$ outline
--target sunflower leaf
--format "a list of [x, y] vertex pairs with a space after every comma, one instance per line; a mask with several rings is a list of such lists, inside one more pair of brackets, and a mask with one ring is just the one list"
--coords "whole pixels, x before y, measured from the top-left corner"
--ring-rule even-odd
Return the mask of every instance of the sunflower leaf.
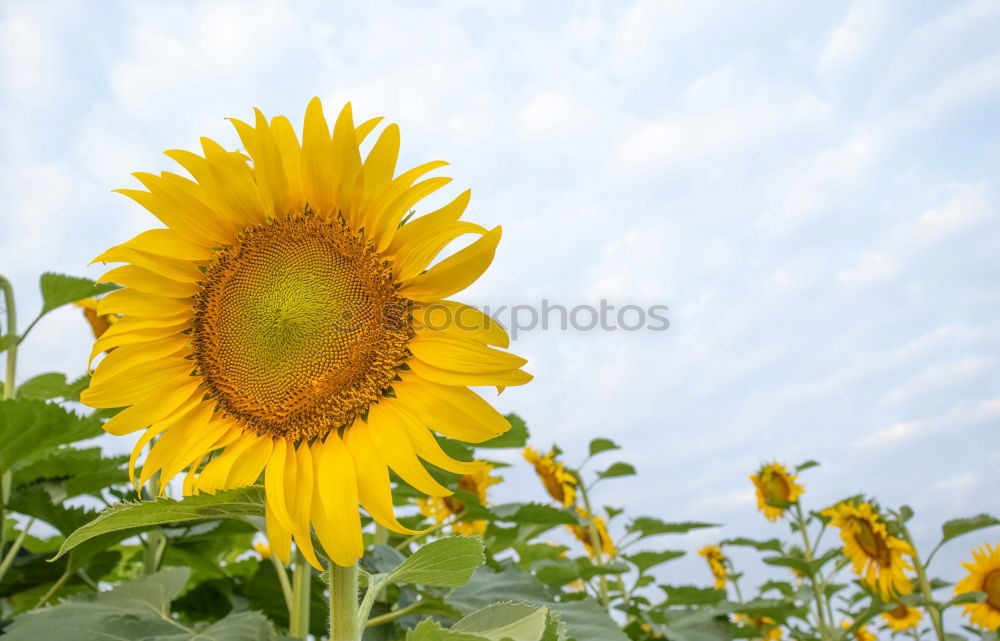
[[654, 517], [638, 517], [628, 524], [626, 531], [630, 533], [640, 533], [639, 539], [662, 534], [682, 534], [697, 529], [719, 527], [719, 525], [710, 523], [700, 522], [690, 522], [668, 523]]
[[420, 548], [411, 556], [387, 574], [385, 580], [390, 583], [403, 583], [418, 584], [439, 587], [457, 587], [463, 585], [484, 561], [483, 543], [478, 538], [459, 536], [451, 536], [430, 543]]
[[525, 422], [521, 417], [516, 414], [511, 413], [504, 416], [511, 425], [509, 430], [498, 436], [476, 445], [477, 448], [520, 448], [525, 446], [529, 437], [529, 432]]
[[594, 456], [603, 452], [620, 449], [620, 446], [610, 439], [602, 438], [594, 438], [589, 445], [589, 455]]
[[91, 279], [70, 276], [48, 272], [40, 277], [40, 288], [43, 299], [43, 307], [39, 315], [39, 317], [61, 306], [87, 298], [92, 298], [119, 288], [116, 284], [95, 284]]
[[642, 573], [651, 568], [661, 564], [681, 557], [685, 555], [685, 551], [675, 550], [664, 550], [659, 552], [653, 551], [644, 551], [629, 555], [624, 555], [624, 558], [635, 566]]
[[0, 402], [0, 451], [0, 473], [28, 460], [39, 456], [50, 448], [99, 435], [101, 430], [98, 420], [91, 416], [81, 417], [56, 404], [33, 399], [7, 399]]
[[957, 519], [946, 522], [942, 526], [942, 539], [939, 545], [964, 534], [988, 527], [994, 526], [1000, 524], [1000, 520], [988, 514], [980, 514], [973, 517]]
[[133, 534], [155, 526], [166, 524], [264, 515], [264, 489], [258, 486], [249, 486], [207, 495], [190, 496], [181, 501], [163, 498], [148, 501], [119, 503], [101, 512], [97, 517], [68, 536], [53, 559], [57, 559], [81, 544], [96, 537], [112, 533]]
[[429, 618], [420, 622], [417, 626], [412, 629], [407, 631], [406, 637], [406, 641], [489, 641], [484, 637], [470, 633], [454, 632], [443, 627], [437, 622]]
[[723, 540], [719, 546], [739, 546], [752, 547], [759, 551], [773, 551], [779, 553], [783, 552], [780, 540], [776, 538], [764, 541], [760, 541], [742, 537]]
[[713, 588], [705, 588], [693, 586], [683, 586], [659, 585], [666, 595], [667, 605], [714, 605], [722, 601], [725, 597], [725, 591]]

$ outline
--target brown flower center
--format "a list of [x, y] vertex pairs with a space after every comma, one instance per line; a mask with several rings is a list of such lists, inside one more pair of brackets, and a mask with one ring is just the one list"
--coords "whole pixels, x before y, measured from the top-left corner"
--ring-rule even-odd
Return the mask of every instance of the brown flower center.
[[869, 522], [860, 518], [857, 522], [858, 529], [855, 534], [855, 540], [868, 557], [875, 561], [882, 567], [889, 567], [891, 564], [891, 556], [885, 540], [883, 536], [875, 532]]

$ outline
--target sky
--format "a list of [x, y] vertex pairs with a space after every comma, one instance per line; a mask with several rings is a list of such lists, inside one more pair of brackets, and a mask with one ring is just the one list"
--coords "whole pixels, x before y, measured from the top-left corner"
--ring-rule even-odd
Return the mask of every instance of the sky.
[[[308, 99], [318, 94], [331, 112], [350, 100], [357, 119], [381, 115], [402, 127], [401, 166], [442, 158], [454, 182], [418, 214], [471, 186], [470, 220], [505, 229], [493, 268], [463, 298], [484, 305], [668, 305], [667, 331], [524, 330], [511, 348], [528, 359], [535, 381], [491, 401], [526, 418], [537, 448], [557, 443], [575, 464], [593, 437], [611, 437], [623, 448], [606, 459], [633, 462], [640, 474], [601, 485], [595, 501], [670, 520], [702, 520], [726, 525], [659, 544], [690, 550], [725, 537], [787, 535], [758, 515], [748, 476], [765, 460], [822, 462], [803, 476], [806, 507], [818, 509], [862, 491], [888, 506], [911, 505], [917, 546], [930, 549], [944, 520], [1000, 510], [1000, 359], [1000, 128], [1000, 4], [994, 0], [951, 2], [742, 0], [595, 2], [392, 2], [338, 7], [326, 2], [7, 2], [0, 7], [0, 269], [14, 281], [24, 319], [38, 308], [37, 278], [44, 270], [97, 277], [94, 255], [156, 224], [152, 216], [111, 189], [136, 186], [130, 172], [175, 169], [162, 150], [197, 147], [200, 135], [240, 146], [226, 117], [251, 118], [253, 107], [300, 122]], [[73, 309], [49, 315], [22, 347], [20, 377], [52, 370], [83, 374], [90, 331]], [[1000, 540], [997, 528], [951, 543], [938, 557], [939, 573], [954, 580], [972, 545]], [[540, 486], [514, 456], [496, 501], [543, 497]], [[694, 554], [665, 568], [663, 581], [706, 583], [708, 570]], [[753, 579], [764, 574], [753, 556], [735, 555]], [[131, 442], [108, 438], [108, 451], [128, 450]]]

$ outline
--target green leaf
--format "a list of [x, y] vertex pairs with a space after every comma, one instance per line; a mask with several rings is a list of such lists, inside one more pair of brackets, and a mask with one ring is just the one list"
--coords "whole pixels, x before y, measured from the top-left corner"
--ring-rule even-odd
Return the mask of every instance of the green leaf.
[[201, 630], [192, 629], [173, 618], [170, 605], [183, 589], [190, 575], [187, 568], [172, 567], [118, 586], [111, 590], [65, 600], [58, 605], [32, 611], [16, 617], [6, 632], [5, 641], [34, 641], [38, 639], [71, 639], [75, 641], [105, 641], [112, 639], [123, 641], [190, 641], [210, 639], [214, 641], [278, 641], [278, 636], [266, 618], [255, 612], [244, 612], [228, 616]]
[[529, 438], [529, 431], [523, 419], [516, 414], [511, 413], [505, 416], [512, 427], [506, 432], [492, 439], [476, 445], [477, 448], [521, 448], [525, 446]]
[[684, 533], [697, 529], [719, 527], [719, 525], [710, 523], [698, 522], [667, 523], [659, 519], [652, 517], [639, 517], [630, 522], [626, 529], [630, 533], [639, 533], [641, 538], [663, 534]]
[[54, 487], [58, 487], [62, 498], [70, 498], [84, 494], [99, 495], [102, 490], [111, 485], [119, 485], [128, 483], [128, 476], [122, 466], [128, 461], [128, 456], [104, 458], [99, 447], [81, 449], [65, 448], [58, 448], [51, 450], [42, 457], [29, 463], [18, 469], [13, 478], [14, 488], [22, 488], [35, 485], [45, 486], [51, 496]]
[[985, 592], [969, 592], [960, 594], [956, 596], [947, 603], [947, 605], [953, 605], [977, 603], [981, 603], [985, 601], [987, 596]]
[[72, 533], [63, 544], [55, 558], [58, 558], [82, 543], [100, 535], [118, 531], [141, 531], [150, 527], [165, 524], [264, 515], [264, 490], [258, 486], [249, 486], [207, 495], [190, 496], [181, 501], [163, 498], [149, 501], [120, 503], [100, 513], [97, 518]]
[[98, 419], [91, 417], [81, 417], [54, 403], [19, 398], [0, 401], [0, 450], [0, 473], [5, 472], [16, 464], [38, 456], [48, 449], [64, 444], [93, 437], [102, 433]]
[[476, 634], [491, 641], [502, 641], [508, 639], [515, 641], [542, 641], [546, 630], [546, 624], [550, 611], [545, 607], [534, 606], [524, 603], [496, 603], [468, 615], [453, 625], [450, 631]]
[[631, 476], [636, 474], [635, 468], [630, 464], [623, 462], [616, 462], [605, 470], [597, 473], [599, 479], [615, 478], [618, 477]]
[[722, 601], [726, 595], [725, 590], [721, 590], [712, 588], [704, 588], [693, 586], [683, 586], [661, 585], [659, 587], [666, 593], [667, 606], [680, 605], [714, 605]]
[[760, 551], [773, 551], [778, 553], [782, 552], [781, 542], [776, 538], [764, 541], [760, 541], [742, 537], [723, 540], [719, 546], [735, 546], [752, 547]]
[[589, 445], [589, 455], [594, 456], [603, 452], [620, 449], [620, 446], [610, 439], [602, 438], [594, 438]]
[[644, 551], [631, 555], [624, 555], [625, 559], [635, 565], [639, 572], [643, 573], [650, 568], [671, 560], [684, 556], [686, 552], [677, 550], [665, 550], [660, 552], [648, 551]]
[[814, 460], [808, 460], [796, 466], [796, 473], [804, 471], [804, 470], [819, 466], [818, 462]]
[[40, 285], [43, 301], [43, 306], [39, 317], [63, 305], [87, 298], [95, 297], [119, 288], [116, 284], [94, 284], [91, 279], [70, 276], [48, 272], [43, 274], [40, 279]]
[[942, 525], [942, 539], [939, 545], [964, 534], [988, 527], [1000, 524], [1000, 520], [988, 514], [980, 514], [974, 517], [951, 520]]
[[764, 558], [763, 561], [770, 565], [792, 568], [799, 571], [802, 575], [806, 576], [811, 573], [809, 563], [803, 559], [785, 556], [772, 557]]
[[451, 536], [431, 542], [420, 548], [404, 562], [388, 573], [386, 578], [389, 583], [406, 583], [440, 587], [457, 587], [464, 584], [484, 561], [483, 543], [477, 538], [460, 536]]
[[51, 372], [38, 375], [26, 381], [17, 387], [17, 396], [23, 399], [40, 400], [47, 400], [63, 396], [68, 386], [66, 378], [64, 374], [55, 372]]
[[533, 524], [550, 526], [563, 525], [577, 525], [579, 520], [576, 514], [570, 510], [537, 503], [512, 503], [492, 507], [491, 511], [497, 520], [525, 525]]
[[485, 638], [477, 635], [452, 631], [444, 628], [438, 623], [432, 619], [425, 619], [412, 629], [407, 631], [406, 637], [406, 641], [489, 641]]

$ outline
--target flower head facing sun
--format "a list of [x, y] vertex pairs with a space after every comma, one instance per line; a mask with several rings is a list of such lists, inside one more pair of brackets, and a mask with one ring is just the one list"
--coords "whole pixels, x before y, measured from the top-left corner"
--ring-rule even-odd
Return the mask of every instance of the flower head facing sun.
[[[448, 519], [462, 515], [466, 509], [462, 501], [454, 496], [432, 497], [417, 500], [418, 508], [423, 515], [434, 519], [437, 524], [443, 523]], [[458, 482], [458, 489], [477, 496], [480, 505], [488, 505], [487, 494], [488, 488], [502, 481], [501, 477], [491, 475], [492, 466], [484, 465], [478, 470], [470, 474], [463, 475]], [[487, 527], [487, 520], [475, 520], [473, 521], [458, 521], [451, 527], [455, 533], [468, 536], [485, 534]]]
[[882, 617], [890, 629], [896, 632], [914, 628], [918, 626], [922, 618], [923, 612], [917, 608], [910, 607], [903, 603], [899, 603], [895, 608], [882, 613]]
[[844, 547], [843, 552], [851, 560], [854, 573], [872, 590], [880, 595], [883, 601], [891, 601], [897, 597], [912, 592], [912, 583], [905, 573], [913, 567], [905, 560], [905, 556], [913, 556], [913, 550], [905, 541], [890, 534], [885, 523], [869, 503], [842, 502], [823, 511], [823, 515], [830, 518], [830, 525], [839, 528]]
[[697, 552], [705, 558], [709, 565], [714, 579], [714, 587], [717, 589], [724, 589], [726, 585], [727, 572], [725, 566], [726, 559], [720, 547], [716, 545], [706, 545]]
[[557, 452], [553, 450], [543, 456], [537, 451], [530, 447], [526, 447], [523, 452], [524, 458], [533, 465], [538, 476], [551, 497], [565, 508], [574, 504], [576, 499], [576, 478], [566, 470], [563, 464], [556, 460]]
[[[203, 156], [181, 150], [166, 152], [191, 175], [135, 173], [145, 190], [120, 190], [165, 223], [101, 254], [98, 261], [127, 263], [101, 278], [125, 286], [101, 299], [95, 314], [122, 316], [96, 340], [91, 357], [114, 348], [98, 365], [82, 401], [95, 408], [126, 408], [105, 423], [105, 431], [118, 435], [143, 430], [129, 467], [151, 442], [137, 486], [159, 471], [162, 485], [186, 469], [184, 493], [212, 492], [253, 483], [264, 474], [268, 535], [274, 554], [287, 562], [292, 539], [313, 566], [320, 567], [311, 542], [312, 529], [332, 562], [350, 566], [362, 553], [359, 504], [383, 527], [409, 534], [393, 513], [389, 469], [427, 495], [442, 497], [451, 493], [427, 473], [423, 461], [458, 474], [479, 474], [482, 465], [454, 460], [442, 451], [431, 431], [476, 444], [509, 430], [509, 422], [468, 386], [514, 386], [529, 382], [524, 359], [503, 350], [510, 344], [505, 331], [479, 311], [449, 299], [479, 278], [491, 263], [501, 233], [460, 219], [470, 199], [467, 191], [434, 212], [408, 221], [405, 217], [425, 197], [449, 183], [449, 178], [420, 178], [446, 163], [430, 162], [396, 175], [399, 135], [396, 125], [386, 126], [363, 159], [360, 148], [381, 119], [354, 124], [350, 104], [341, 111], [331, 132], [317, 98], [308, 105], [301, 141], [285, 117], [268, 120], [257, 110], [254, 125], [233, 121], [248, 156], [203, 138]], [[454, 241], [469, 234], [474, 241], [435, 264], [436, 256]], [[429, 313], [462, 314], [462, 323], [424, 323]]]
[[769, 521], [774, 521], [784, 516], [785, 508], [777, 503], [796, 502], [805, 489], [797, 483], [797, 475], [791, 474], [781, 463], [775, 462], [762, 465], [758, 473], [749, 477], [755, 486], [758, 502], [758, 507]]
[[972, 603], [964, 605], [964, 611], [972, 624], [988, 630], [1000, 630], [1000, 544], [994, 545], [986, 544], [972, 551], [974, 561], [962, 563], [963, 567], [969, 571], [968, 575], [956, 584], [954, 593], [981, 592], [986, 594], [985, 600], [980, 603]]

